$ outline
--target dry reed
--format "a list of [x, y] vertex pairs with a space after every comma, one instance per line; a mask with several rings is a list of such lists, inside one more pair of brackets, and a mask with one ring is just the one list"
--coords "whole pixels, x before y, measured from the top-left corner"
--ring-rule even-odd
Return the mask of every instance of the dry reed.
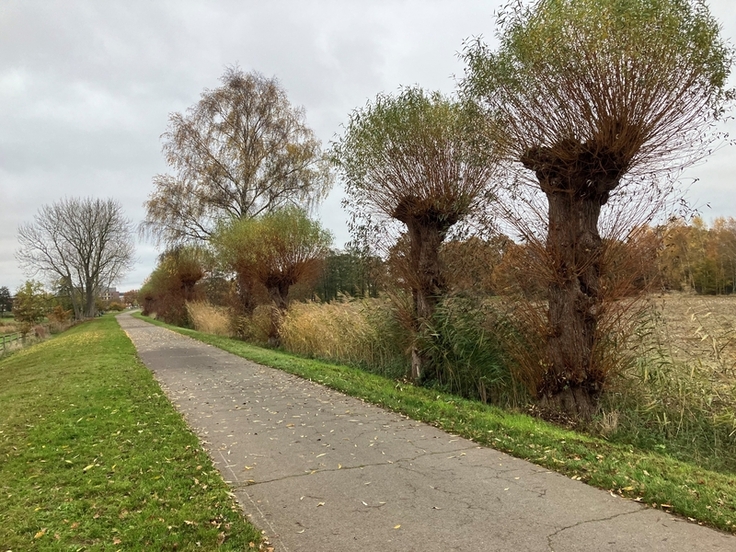
[[615, 415], [614, 427], [601, 428], [602, 433], [623, 432], [631, 442], [660, 439], [668, 449], [681, 447], [694, 450], [691, 454], [704, 465], [723, 464], [735, 470], [736, 435], [736, 352], [731, 340], [733, 333], [733, 298], [709, 298], [680, 294], [668, 294], [659, 298], [648, 298], [649, 311], [643, 316], [637, 333], [629, 342], [630, 350], [637, 359], [620, 376], [612, 380], [609, 392], [604, 396], [603, 405], [604, 414]]
[[231, 317], [227, 308], [212, 305], [206, 302], [200, 301], [186, 303], [187, 312], [192, 324], [197, 331], [215, 335], [228, 336], [232, 336], [231, 325]]
[[397, 326], [387, 302], [378, 300], [324, 303], [293, 303], [284, 319], [281, 331], [283, 347], [290, 352], [340, 362], [363, 366], [371, 370], [386, 373], [407, 362], [403, 353], [402, 332]]

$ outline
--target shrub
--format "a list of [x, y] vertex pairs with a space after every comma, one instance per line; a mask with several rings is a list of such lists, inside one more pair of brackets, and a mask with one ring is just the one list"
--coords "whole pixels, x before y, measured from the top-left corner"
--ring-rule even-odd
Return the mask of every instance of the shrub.
[[206, 254], [203, 250], [190, 246], [183, 246], [168, 250], [161, 255], [157, 266], [149, 276], [139, 292], [139, 296], [142, 300], [143, 314], [148, 315], [155, 312], [159, 318], [170, 324], [186, 327], [190, 325], [186, 306], [187, 302], [199, 300], [204, 296], [204, 292], [197, 284], [205, 275], [203, 260]]
[[269, 342], [269, 337], [272, 326], [273, 306], [266, 304], [256, 306], [251, 314], [247, 314], [236, 316], [232, 322], [232, 326], [236, 335], [243, 340], [263, 346], [268, 346]]
[[17, 290], [13, 306], [13, 312], [15, 319], [19, 324], [20, 331], [25, 336], [31, 331], [33, 327], [43, 319], [48, 310], [49, 304], [49, 298], [40, 282], [28, 280]]
[[49, 332], [52, 334], [57, 334], [62, 332], [69, 328], [71, 324], [72, 310], [65, 310], [62, 305], [57, 304], [47, 316], [49, 323]]

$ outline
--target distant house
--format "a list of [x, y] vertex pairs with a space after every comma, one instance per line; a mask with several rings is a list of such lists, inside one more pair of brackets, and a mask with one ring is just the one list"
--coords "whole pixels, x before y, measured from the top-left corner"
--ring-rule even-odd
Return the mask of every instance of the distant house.
[[121, 298], [120, 294], [115, 287], [106, 287], [101, 290], [98, 296], [101, 300], [108, 303], [113, 302], [120, 302]]

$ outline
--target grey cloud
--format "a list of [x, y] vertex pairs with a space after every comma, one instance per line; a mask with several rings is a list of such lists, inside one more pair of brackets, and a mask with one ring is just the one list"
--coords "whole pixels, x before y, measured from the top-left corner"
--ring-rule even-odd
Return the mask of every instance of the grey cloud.
[[[216, 87], [225, 66], [233, 64], [279, 78], [294, 104], [305, 106], [308, 121], [325, 145], [331, 140], [351, 111], [380, 92], [414, 84], [451, 93], [454, 89], [453, 74], [462, 74], [463, 66], [457, 55], [465, 38], [482, 35], [492, 42], [494, 33], [492, 13], [501, 0], [484, 1], [418, 0], [280, 0], [268, 2], [257, 0], [128, 0], [121, 2], [90, 0], [4, 0], [0, 5], [0, 255], [0, 284], [16, 288], [24, 278], [13, 258], [18, 223], [31, 219], [41, 205], [65, 196], [93, 196], [118, 198], [136, 224], [144, 215], [142, 204], [151, 191], [151, 176], [167, 170], [160, 153], [160, 138], [171, 112], [182, 111], [195, 102], [204, 88]], [[736, 215], [736, 211], [721, 198], [733, 186], [730, 153], [718, 152], [713, 162], [691, 173], [702, 177], [691, 193], [718, 205], [719, 214]], [[339, 206], [341, 194], [338, 186], [320, 211], [323, 221], [335, 234], [339, 244], [347, 239], [345, 216]], [[157, 251], [149, 244], [140, 244], [138, 255], [140, 263], [119, 287], [136, 287], [153, 268]], [[729, 0], [711, 1], [713, 12], [723, 20], [725, 35], [734, 36], [736, 23]]]

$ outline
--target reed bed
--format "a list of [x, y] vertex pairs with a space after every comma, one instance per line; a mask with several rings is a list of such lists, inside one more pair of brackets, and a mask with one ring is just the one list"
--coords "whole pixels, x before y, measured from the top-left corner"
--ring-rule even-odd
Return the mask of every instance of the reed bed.
[[230, 311], [225, 307], [215, 306], [203, 301], [197, 301], [186, 303], [187, 312], [192, 325], [198, 331], [211, 334], [229, 337], [233, 336]]
[[403, 376], [408, 368], [408, 337], [397, 321], [389, 303], [385, 300], [370, 300], [323, 303], [296, 303], [291, 306], [283, 321], [281, 329], [282, 345], [287, 351], [306, 356], [363, 367], [373, 372], [399, 377]]
[[679, 294], [669, 294], [662, 297], [649, 299], [649, 308], [631, 344], [634, 360], [620, 377], [614, 380], [604, 399], [600, 418], [601, 432], [611, 438], [649, 447], [655, 446], [676, 456], [715, 469], [736, 473], [736, 348], [733, 340], [736, 297], [708, 297]]

